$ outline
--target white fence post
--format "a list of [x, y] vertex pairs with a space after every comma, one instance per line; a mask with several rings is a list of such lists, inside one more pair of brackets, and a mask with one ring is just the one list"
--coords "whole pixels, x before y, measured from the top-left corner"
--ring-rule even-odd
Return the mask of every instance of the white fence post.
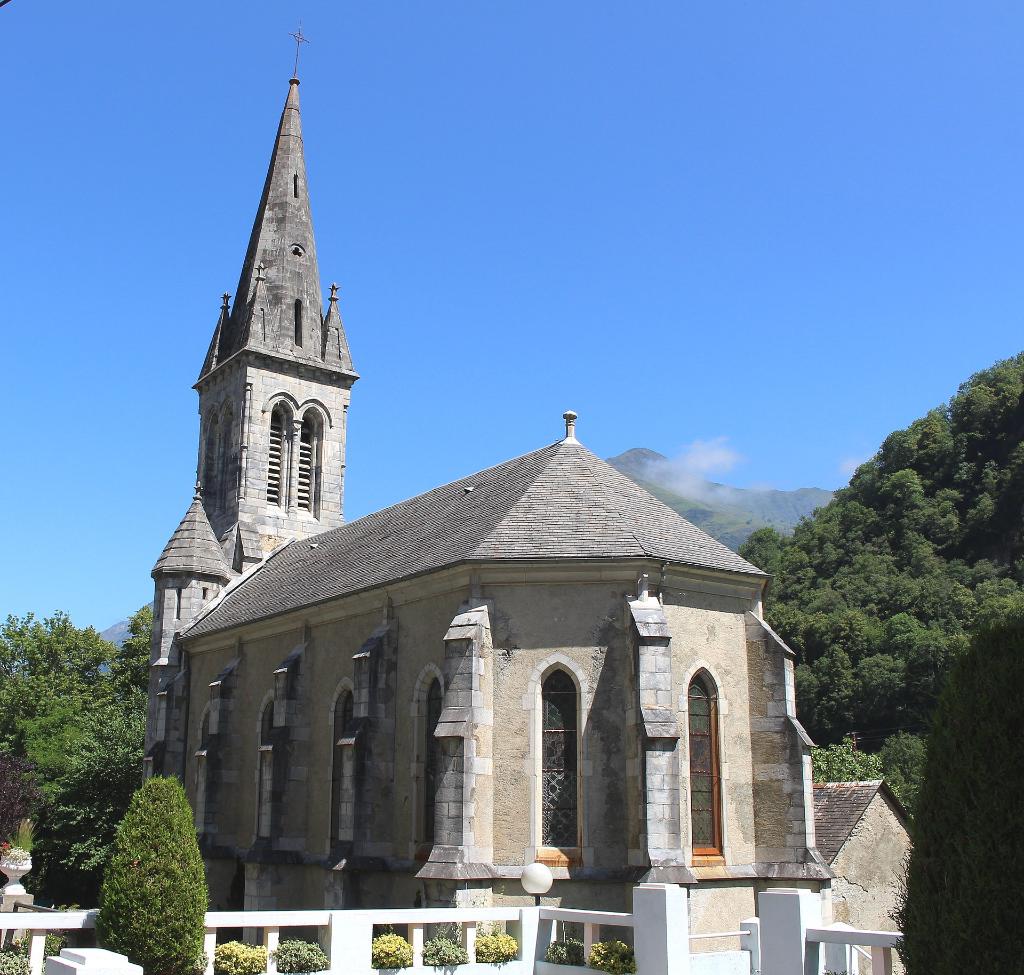
[[683, 886], [665, 884], [640, 884], [633, 891], [634, 948], [638, 971], [644, 975], [690, 975], [690, 960], [688, 894]]
[[761, 972], [760, 929], [760, 921], [756, 917], [742, 920], [739, 928], [744, 932], [740, 939], [741, 949], [749, 953], [750, 959], [750, 970], [752, 974]]
[[760, 921], [761, 975], [820, 975], [820, 952], [817, 942], [807, 943], [806, 928], [821, 926], [821, 898], [817, 892], [799, 889], [777, 888], [761, 892], [758, 896], [758, 912]]
[[267, 971], [268, 975], [276, 975], [277, 971], [277, 964], [273, 957], [279, 945], [280, 930], [276, 927], [268, 927], [264, 929], [264, 944], [267, 950]]
[[524, 963], [524, 968], [528, 975], [532, 975], [535, 960], [544, 960], [548, 947], [552, 939], [552, 920], [540, 918], [540, 907], [522, 907], [519, 913], [519, 920], [510, 924], [511, 932], [520, 943], [520, 957]]
[[[825, 971], [833, 972], [839, 975], [857, 975], [854, 956], [854, 948], [850, 945], [827, 943], [823, 945], [823, 967]], [[851, 926], [842, 922], [837, 922], [830, 926], [839, 929], [852, 930]]]
[[332, 970], [342, 970], [348, 975], [368, 975], [372, 972], [371, 961], [372, 921], [362, 911], [343, 910], [329, 911], [328, 937], [330, 966]]
[[204, 953], [206, 958], [204, 975], [214, 975], [215, 955], [217, 940], [217, 934], [216, 929], [207, 927], [204, 931]]

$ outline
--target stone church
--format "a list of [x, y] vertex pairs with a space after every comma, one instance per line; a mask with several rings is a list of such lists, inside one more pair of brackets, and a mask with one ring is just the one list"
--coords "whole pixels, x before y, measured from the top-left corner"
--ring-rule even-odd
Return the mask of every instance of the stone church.
[[154, 567], [155, 615], [146, 764], [148, 774], [176, 774], [186, 783], [208, 872], [213, 909], [521, 903], [523, 865], [540, 859], [556, 876], [549, 903], [628, 910], [632, 885], [645, 880], [689, 885], [695, 929], [753, 914], [755, 892], [771, 884], [827, 889], [831, 872], [816, 849], [809, 741], [795, 714], [793, 654], [762, 620], [764, 574], [609, 466], [578, 441], [571, 411], [559, 440], [353, 522], [343, 521], [346, 434], [355, 370], [334, 286], [324, 312], [301, 136], [298, 80], [292, 78], [234, 300], [225, 295], [197, 383], [201, 419], [196, 496]]

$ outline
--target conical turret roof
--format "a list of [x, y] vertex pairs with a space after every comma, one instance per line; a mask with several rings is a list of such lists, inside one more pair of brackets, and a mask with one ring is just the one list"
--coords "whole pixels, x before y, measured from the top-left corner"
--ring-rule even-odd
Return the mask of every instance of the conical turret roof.
[[204, 575], [229, 580], [233, 575], [207, 517], [202, 501], [201, 493], [197, 484], [193, 501], [179, 525], [168, 542], [151, 572], [154, 577], [160, 574], [181, 574]]

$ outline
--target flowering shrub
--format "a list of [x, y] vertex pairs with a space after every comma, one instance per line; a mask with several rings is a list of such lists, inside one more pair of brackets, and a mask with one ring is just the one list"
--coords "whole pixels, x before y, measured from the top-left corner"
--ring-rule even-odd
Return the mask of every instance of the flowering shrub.
[[272, 956], [275, 961], [279, 972], [291, 975], [324, 971], [330, 967], [328, 959], [320, 947], [315, 943], [299, 940], [287, 940], [281, 942]]
[[549, 944], [546, 954], [546, 961], [555, 964], [564, 965], [583, 966], [585, 962], [583, 941], [576, 938], [566, 938], [566, 939]]
[[30, 975], [30, 969], [28, 957], [12, 950], [0, 951], [0, 975]]
[[502, 964], [517, 959], [519, 952], [519, 945], [515, 938], [507, 934], [496, 932], [478, 936], [475, 945], [475, 953], [476, 961], [480, 963]]
[[633, 949], [621, 941], [596, 942], [592, 947], [588, 961], [589, 967], [605, 972], [609, 975], [631, 975], [637, 971]]
[[374, 938], [371, 945], [372, 957], [372, 967], [376, 969], [399, 969], [411, 967], [413, 962], [413, 953], [411, 944], [402, 936], [392, 933], [385, 933]]
[[267, 948], [262, 946], [252, 946], [236, 941], [230, 941], [217, 946], [215, 951], [214, 962], [214, 968], [216, 975], [260, 975], [267, 970]]
[[463, 946], [452, 938], [443, 936], [438, 936], [425, 942], [423, 950], [423, 963], [427, 966], [447, 968], [469, 963], [468, 954]]
[[[66, 937], [57, 933], [50, 933], [45, 936], [44, 957], [58, 956], [67, 943]], [[28, 958], [30, 951], [30, 939], [11, 941], [10, 950]]]

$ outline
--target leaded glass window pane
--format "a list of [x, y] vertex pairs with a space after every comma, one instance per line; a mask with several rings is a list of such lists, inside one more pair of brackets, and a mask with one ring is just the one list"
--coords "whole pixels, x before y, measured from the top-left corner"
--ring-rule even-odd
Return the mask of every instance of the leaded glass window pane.
[[576, 687], [571, 678], [562, 671], [555, 671], [545, 680], [542, 689], [542, 843], [547, 846], [560, 847], [576, 847], [578, 843], [577, 723], [578, 707]]
[[720, 797], [717, 734], [717, 698], [715, 692], [701, 676], [691, 682], [688, 697], [688, 723], [692, 846], [695, 851], [708, 852], [721, 852]]

